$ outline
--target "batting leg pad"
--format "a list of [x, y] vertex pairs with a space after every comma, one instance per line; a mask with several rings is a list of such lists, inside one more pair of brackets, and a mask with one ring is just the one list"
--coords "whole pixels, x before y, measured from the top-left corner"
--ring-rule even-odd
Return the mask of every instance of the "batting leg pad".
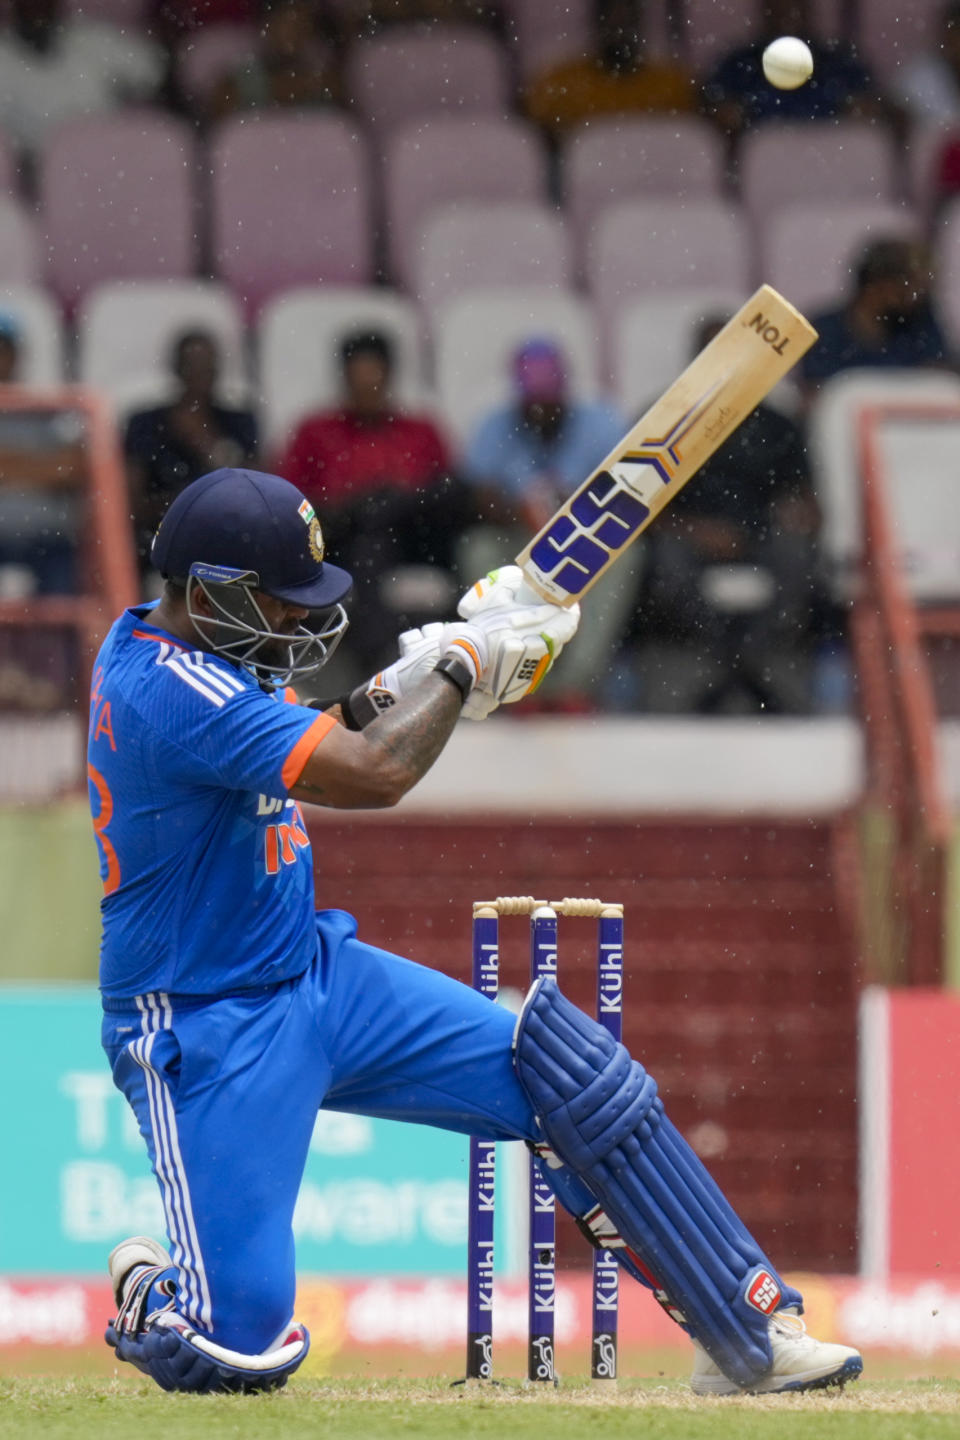
[[551, 977], [532, 986], [516, 1024], [513, 1063], [550, 1146], [588, 1185], [637, 1266], [725, 1374], [739, 1385], [748, 1385], [769, 1370], [772, 1360], [768, 1329], [770, 1315], [779, 1308], [803, 1305], [799, 1293], [784, 1284], [700, 1161], [666, 1117], [652, 1077], [603, 1028], [564, 997]]
[[131, 1335], [115, 1328], [116, 1322], [108, 1326], [105, 1337], [120, 1359], [133, 1364], [166, 1391], [249, 1393], [280, 1388], [305, 1359], [309, 1349], [309, 1334], [304, 1326], [292, 1326], [280, 1345], [259, 1355], [246, 1355], [220, 1346], [194, 1331], [184, 1319], [170, 1309], [150, 1318], [145, 1328]]

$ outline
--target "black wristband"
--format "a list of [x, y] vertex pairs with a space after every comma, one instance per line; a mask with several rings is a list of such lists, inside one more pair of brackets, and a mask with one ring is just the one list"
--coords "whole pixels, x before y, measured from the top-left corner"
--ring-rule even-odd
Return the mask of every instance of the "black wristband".
[[474, 676], [469, 666], [454, 655], [448, 654], [441, 657], [434, 668], [434, 673], [439, 673], [452, 682], [459, 690], [462, 702], [466, 701], [474, 685]]

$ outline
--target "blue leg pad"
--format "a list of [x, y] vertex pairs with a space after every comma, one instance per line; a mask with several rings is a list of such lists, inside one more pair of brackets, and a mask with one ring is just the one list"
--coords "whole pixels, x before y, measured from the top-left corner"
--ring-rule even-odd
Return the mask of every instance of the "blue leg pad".
[[280, 1388], [304, 1360], [309, 1350], [309, 1335], [304, 1326], [294, 1326], [282, 1346], [259, 1355], [249, 1356], [222, 1347], [193, 1331], [187, 1322], [170, 1309], [150, 1318], [143, 1329], [130, 1333], [117, 1329], [115, 1323], [108, 1326], [104, 1339], [114, 1348], [118, 1358], [133, 1364], [166, 1391], [249, 1393]]
[[768, 1317], [778, 1308], [803, 1305], [799, 1293], [784, 1284], [693, 1151], [667, 1119], [653, 1079], [603, 1027], [566, 1000], [551, 977], [532, 987], [516, 1026], [513, 1058], [519, 1079], [536, 1112], [547, 1142], [589, 1187], [626, 1246], [625, 1268], [639, 1271], [728, 1377], [743, 1386], [757, 1380], [771, 1367]]

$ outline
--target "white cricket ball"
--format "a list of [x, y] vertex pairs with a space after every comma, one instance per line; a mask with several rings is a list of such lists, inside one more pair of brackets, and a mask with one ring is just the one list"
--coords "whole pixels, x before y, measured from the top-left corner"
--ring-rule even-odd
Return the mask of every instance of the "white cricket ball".
[[797, 37], [783, 36], [770, 43], [765, 49], [762, 56], [762, 64], [765, 77], [776, 88], [790, 90], [798, 88], [808, 80], [813, 70], [813, 58], [809, 46]]

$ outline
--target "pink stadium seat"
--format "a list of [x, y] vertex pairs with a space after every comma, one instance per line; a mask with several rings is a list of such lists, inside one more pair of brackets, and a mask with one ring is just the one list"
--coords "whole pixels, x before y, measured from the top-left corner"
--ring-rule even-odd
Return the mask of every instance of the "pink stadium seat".
[[186, 36], [179, 47], [176, 60], [177, 73], [181, 90], [187, 101], [195, 107], [204, 105], [224, 79], [251, 58], [257, 47], [257, 31], [255, 26], [219, 24], [204, 27]]
[[495, 38], [485, 30], [465, 24], [448, 24], [435, 30], [397, 25], [383, 34], [355, 41], [347, 60], [347, 95], [359, 115], [368, 123], [386, 129], [439, 112], [451, 114], [506, 114], [510, 104], [510, 86], [506, 59]]
[[744, 218], [735, 206], [717, 199], [687, 200], [654, 199], [619, 202], [601, 212], [591, 233], [587, 256], [587, 282], [608, 336], [626, 297], [680, 290], [715, 288], [746, 296], [752, 288], [749, 236]]
[[235, 289], [250, 309], [256, 309], [269, 294], [296, 285], [322, 282], [363, 283], [373, 272], [369, 161], [365, 144], [350, 122], [338, 114], [301, 112], [295, 115], [250, 115], [230, 119], [216, 131], [211, 147], [211, 233], [215, 272]]
[[82, 15], [84, 19], [113, 23], [119, 25], [138, 27], [145, 21], [150, 0], [69, 0], [69, 8], [74, 14]]
[[592, 0], [508, 0], [504, 7], [512, 45], [520, 73], [524, 80], [590, 50]]
[[18, 174], [18, 164], [14, 150], [4, 135], [0, 132], [0, 193], [16, 193], [19, 185]]
[[420, 232], [432, 209], [461, 200], [543, 200], [547, 188], [546, 159], [538, 133], [521, 121], [491, 116], [452, 116], [412, 124], [388, 138], [384, 166], [386, 233], [391, 270], [398, 282], [409, 287], [412, 281]]
[[896, 69], [917, 52], [936, 45], [939, 33], [939, 17], [944, 8], [944, 0], [912, 0], [906, 4], [899, 0], [869, 0], [869, 5], [863, 10], [859, 33], [859, 47], [862, 58], [881, 82], [889, 81]]
[[744, 138], [740, 160], [741, 197], [750, 217], [758, 226], [778, 208], [803, 201], [894, 200], [899, 197], [896, 160], [890, 135], [885, 129], [860, 121], [846, 120], [837, 122], [763, 126]]
[[908, 144], [905, 149], [908, 194], [923, 218], [928, 220], [935, 212], [940, 195], [939, 184], [941, 157], [946, 146], [951, 143], [960, 145], [960, 123], [954, 125], [936, 122], [917, 123], [911, 127]]
[[810, 202], [777, 210], [761, 233], [762, 276], [805, 313], [835, 306], [847, 298], [852, 291], [852, 274], [863, 249], [870, 241], [884, 238], [917, 235], [919, 228], [915, 215], [908, 208], [883, 201], [833, 202], [820, 205]]
[[561, 217], [553, 209], [531, 202], [472, 202], [436, 211], [425, 225], [416, 259], [414, 291], [430, 310], [452, 296], [478, 287], [503, 286], [565, 286], [570, 282], [571, 266], [567, 237]]
[[[731, 51], [749, 42], [754, 32], [755, 4], [721, 4], [714, 0], [683, 0], [680, 42], [681, 52], [698, 75], [705, 76]], [[811, 8], [815, 33], [822, 39], [837, 38], [844, 34], [845, 16], [845, 0], [813, 0]], [[871, 10], [865, 13], [871, 14], [874, 0], [869, 0]]]
[[22, 203], [12, 196], [4, 195], [0, 197], [0, 286], [30, 286], [40, 281], [40, 247], [35, 220]]
[[49, 283], [69, 307], [93, 284], [108, 280], [183, 276], [192, 273], [196, 258], [196, 218], [194, 208], [195, 144], [193, 130], [182, 122], [157, 112], [140, 110], [72, 123], [58, 130], [42, 154], [40, 177], [41, 216], [46, 232]]
[[591, 224], [600, 209], [614, 201], [660, 195], [706, 197], [721, 194], [725, 163], [724, 144], [716, 130], [704, 121], [691, 116], [672, 117], [632, 117], [601, 119], [578, 128], [565, 143], [562, 154], [562, 172], [567, 215], [581, 251]]
[[960, 197], [950, 201], [944, 212], [935, 236], [935, 258], [937, 263], [935, 293], [939, 300], [939, 313], [948, 333], [948, 340], [955, 354], [960, 348]]

